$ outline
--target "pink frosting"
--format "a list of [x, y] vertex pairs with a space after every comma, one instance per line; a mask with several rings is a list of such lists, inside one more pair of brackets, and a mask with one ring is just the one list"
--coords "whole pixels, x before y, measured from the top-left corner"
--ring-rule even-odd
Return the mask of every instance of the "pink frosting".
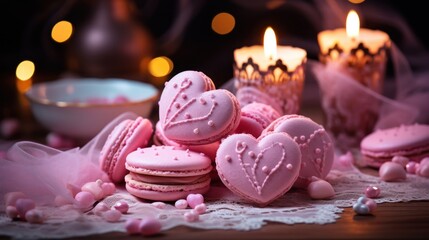
[[278, 198], [287, 192], [292, 186], [298, 177], [301, 161], [301, 153], [298, 146], [287, 134], [281, 133], [271, 133], [258, 140], [249, 134], [235, 134], [231, 135], [222, 141], [217, 153], [216, 162], [217, 170], [221, 180], [231, 191], [244, 198], [261, 206], [265, 206]]
[[165, 136], [170, 139], [181, 144], [194, 145], [198, 145], [210, 143], [217, 141], [234, 131], [238, 124], [240, 119], [240, 109], [238, 101], [232, 93], [223, 89], [216, 90], [213, 81], [201, 72], [193, 71], [184, 71], [174, 76], [165, 86], [162, 92], [159, 103], [159, 117]]

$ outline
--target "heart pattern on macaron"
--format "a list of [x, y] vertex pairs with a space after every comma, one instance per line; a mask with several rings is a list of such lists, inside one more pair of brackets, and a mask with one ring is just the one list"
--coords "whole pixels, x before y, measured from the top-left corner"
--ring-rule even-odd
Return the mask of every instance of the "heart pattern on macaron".
[[240, 109], [238, 101], [232, 93], [223, 89], [216, 89], [212, 80], [201, 72], [193, 71], [185, 71], [176, 75], [166, 84], [159, 101], [159, 117], [165, 136], [172, 140], [182, 144], [204, 144], [216, 141], [226, 136], [234, 130], [238, 125], [240, 118]]
[[288, 135], [284, 133], [272, 133], [260, 139], [255, 138], [249, 134], [235, 134], [231, 135], [222, 141], [217, 152], [216, 161], [217, 170], [221, 180], [230, 190], [243, 198], [255, 203], [260, 206], [265, 206], [285, 194], [292, 186], [296, 180], [300, 171], [301, 159], [301, 153], [298, 144]]

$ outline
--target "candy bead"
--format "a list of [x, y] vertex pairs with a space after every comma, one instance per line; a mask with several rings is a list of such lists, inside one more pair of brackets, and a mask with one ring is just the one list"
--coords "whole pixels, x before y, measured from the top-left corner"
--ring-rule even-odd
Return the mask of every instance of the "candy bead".
[[89, 192], [83, 191], [76, 193], [75, 199], [77, 202], [76, 207], [84, 209], [90, 208], [95, 202], [95, 198], [93, 194]]
[[125, 228], [128, 234], [139, 234], [140, 232], [140, 227], [141, 219], [131, 218], [132, 219], [128, 219], [125, 224]]
[[381, 189], [376, 186], [368, 186], [365, 191], [365, 196], [369, 198], [376, 198], [380, 195]]
[[122, 214], [121, 212], [115, 209], [111, 209], [102, 213], [101, 215], [106, 221], [111, 222], [117, 222], [121, 218]]
[[398, 163], [399, 164], [403, 166], [403, 167], [407, 167], [406, 166], [409, 162], [410, 161], [409, 158], [402, 156], [395, 156], [392, 158], [392, 162]]
[[180, 199], [175, 202], [175, 207], [179, 209], [186, 209], [188, 206], [188, 202], [184, 199]]
[[109, 208], [106, 203], [102, 202], [98, 203], [93, 209], [93, 211], [96, 215], [100, 216], [105, 212], [109, 210]]
[[167, 205], [163, 202], [154, 202], [150, 204], [159, 209], [164, 209], [166, 206]]
[[43, 223], [44, 219], [44, 215], [42, 211], [38, 209], [32, 209], [28, 211], [27, 211], [25, 215], [25, 220], [31, 223]]
[[365, 197], [361, 196], [363, 197], [358, 198], [357, 202], [353, 205], [353, 209], [357, 214], [362, 215], [366, 215], [370, 214], [374, 212], [376, 208], [376, 203], [373, 199]]
[[21, 199], [17, 199], [16, 202], [15, 206], [19, 215], [21, 218], [25, 217], [26, 212], [30, 210], [35, 208], [35, 203], [32, 199], [24, 198], [19, 198]]
[[104, 196], [104, 192], [101, 186], [98, 182], [87, 182], [89, 183], [85, 183], [81, 188], [81, 191], [84, 191], [92, 193], [94, 195], [94, 199], [97, 201], [103, 198]]
[[414, 174], [415, 174], [418, 167], [419, 167], [419, 163], [412, 161], [411, 161], [406, 165], [406, 169], [407, 173]]
[[201, 203], [194, 207], [194, 209], [198, 214], [202, 214], [206, 212], [207, 208], [205, 204], [206, 203]]
[[382, 181], [391, 182], [401, 181], [406, 179], [406, 172], [405, 168], [401, 165], [397, 163], [393, 162], [385, 162], [380, 166], [379, 171], [379, 175]]
[[4, 195], [5, 206], [14, 206], [16, 205], [16, 201], [21, 198], [26, 198], [26, 195], [22, 192], [9, 192]]
[[156, 234], [160, 232], [162, 226], [160, 221], [157, 219], [149, 217], [148, 217], [141, 220], [139, 225], [140, 233], [144, 236], [150, 236]]
[[191, 210], [191, 211], [185, 213], [184, 215], [184, 219], [188, 222], [194, 222], [199, 220], [199, 215], [195, 210]]
[[331, 184], [325, 180], [319, 179], [320, 180], [313, 181], [308, 185], [307, 190], [307, 191], [309, 195], [312, 199], [328, 199], [332, 198], [335, 194], [335, 192]]
[[113, 208], [119, 211], [123, 214], [127, 213], [129, 209], [129, 206], [127, 202], [123, 200], [121, 200], [119, 201], [114, 204], [112, 208]]
[[204, 202], [204, 197], [200, 194], [188, 194], [187, 198], [186, 199], [188, 203], [191, 208], [196, 208], [194, 207]]
[[420, 162], [420, 164], [424, 164], [429, 163], [429, 157], [427, 157], [423, 158]]
[[429, 162], [423, 162], [425, 163], [420, 163], [417, 169], [416, 170], [416, 175], [423, 177], [429, 178]]
[[102, 183], [101, 187], [103, 191], [104, 195], [105, 196], [109, 196], [115, 193], [116, 189], [116, 187], [114, 183], [109, 182], [106, 182]]
[[12, 206], [10, 205], [6, 207], [5, 212], [8, 217], [12, 219], [15, 219], [19, 217], [19, 214], [15, 206]]

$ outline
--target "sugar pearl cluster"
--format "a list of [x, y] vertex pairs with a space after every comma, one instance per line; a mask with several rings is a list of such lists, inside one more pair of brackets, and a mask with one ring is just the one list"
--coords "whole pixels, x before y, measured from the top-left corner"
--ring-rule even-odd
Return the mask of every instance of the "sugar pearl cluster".
[[37, 209], [34, 200], [29, 198], [22, 192], [10, 192], [5, 195], [5, 200], [6, 214], [9, 218], [13, 219], [17, 219], [29, 222], [30, 223], [43, 223], [45, 217], [43, 211]]
[[186, 199], [180, 199], [175, 202], [175, 207], [181, 209], [186, 209], [189, 207], [188, 206], [193, 209], [189, 211], [184, 213], [184, 219], [188, 222], [194, 222], [199, 220], [199, 215], [205, 213], [207, 208], [204, 202], [204, 197], [200, 194], [189, 194]]
[[377, 205], [374, 199], [372, 198], [377, 198], [380, 196], [381, 192], [380, 188], [376, 186], [372, 185], [371, 185], [366, 188], [364, 192], [365, 196], [363, 196], [359, 197], [357, 201], [353, 206], [353, 210], [359, 215], [369, 215], [373, 213], [376, 209]]
[[411, 174], [415, 174], [419, 176], [429, 178], [429, 157], [423, 158], [419, 163], [414, 161], [410, 161], [410, 159], [406, 157], [402, 156], [394, 156], [391, 161], [383, 163], [379, 169], [379, 175], [382, 180], [388, 182], [392, 182], [405, 180], [407, 176], [407, 173]]
[[92, 207], [95, 202], [100, 200], [105, 197], [111, 195], [116, 191], [116, 187], [114, 183], [108, 182], [103, 182], [103, 181], [99, 179], [94, 182], [90, 182], [86, 183], [81, 187], [80, 191], [76, 193], [74, 197], [76, 201], [75, 203], [75, 207], [76, 207], [83, 210], [87, 210], [87, 209]]

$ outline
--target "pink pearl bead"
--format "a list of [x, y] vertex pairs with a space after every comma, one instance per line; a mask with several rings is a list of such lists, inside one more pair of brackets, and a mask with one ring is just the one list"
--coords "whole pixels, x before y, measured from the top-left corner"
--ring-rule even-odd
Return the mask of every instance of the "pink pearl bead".
[[150, 204], [159, 209], [164, 209], [166, 206], [167, 205], [163, 202], [154, 202]]
[[93, 194], [94, 195], [94, 199], [97, 201], [103, 198], [104, 197], [104, 193], [99, 183], [95, 182], [87, 182], [89, 183], [85, 183], [81, 188], [81, 191], [85, 191]]
[[194, 222], [199, 220], [199, 215], [195, 210], [191, 210], [191, 211], [185, 213], [184, 215], [184, 219], [188, 222]]
[[127, 202], [123, 200], [120, 200], [114, 204], [112, 208], [113, 208], [119, 211], [123, 214], [127, 213], [129, 209], [129, 206]]
[[128, 234], [136, 234], [140, 233], [140, 227], [141, 219], [131, 218], [132, 219], [128, 219], [125, 224], [125, 227]]
[[377, 205], [375, 201], [372, 199], [368, 199], [365, 203], [368, 207], [370, 211], [370, 213], [373, 213], [376, 209]]
[[419, 163], [412, 161], [410, 161], [406, 166], [406, 171], [411, 174], [415, 174], [417, 169], [419, 165]]
[[15, 206], [12, 206], [10, 205], [6, 207], [5, 211], [7, 216], [12, 219], [17, 219], [19, 216], [19, 214]]
[[104, 212], [103, 211], [102, 216], [106, 221], [111, 222], [117, 222], [121, 218], [122, 214], [121, 212], [115, 209], [111, 209]]
[[35, 203], [32, 199], [24, 198], [19, 198], [21, 199], [17, 199], [16, 204], [15, 206], [17, 210], [19, 215], [21, 218], [25, 217], [26, 212], [30, 210], [35, 208]]
[[75, 199], [77, 202], [77, 203], [76, 207], [84, 209], [90, 208], [95, 202], [95, 198], [93, 194], [89, 192], [83, 191], [76, 193]]
[[204, 197], [200, 194], [189, 194], [186, 199], [188, 203], [191, 208], [196, 208], [194, 207], [204, 202]]
[[93, 211], [96, 215], [100, 216], [105, 212], [109, 210], [109, 208], [106, 203], [102, 202], [98, 203], [93, 209]]
[[403, 167], [407, 167], [406, 166], [409, 162], [410, 161], [409, 158], [402, 156], [395, 156], [392, 158], [392, 162], [398, 163], [399, 164], [403, 166]]
[[194, 207], [194, 210], [199, 214], [204, 214], [206, 212], [207, 208], [205, 204], [206, 203], [201, 203]]
[[429, 157], [427, 157], [423, 158], [420, 162], [420, 164], [424, 164], [429, 163]]
[[365, 192], [365, 196], [369, 198], [376, 198], [380, 195], [381, 189], [376, 186], [370, 186], [366, 188]]
[[28, 211], [27, 212], [25, 215], [25, 220], [31, 223], [43, 223], [44, 219], [44, 215], [42, 211], [38, 209], [32, 209]]
[[419, 176], [429, 178], [429, 162], [423, 162], [425, 163], [420, 163], [417, 169], [416, 170], [416, 174]]
[[159, 233], [162, 227], [161, 222], [157, 219], [149, 217], [147, 218], [142, 219], [139, 226], [140, 232], [143, 236], [150, 236]]
[[104, 182], [106, 183], [102, 183], [101, 187], [103, 191], [105, 196], [109, 196], [115, 193], [116, 189], [116, 187], [114, 183], [108, 182]]
[[175, 202], [175, 207], [179, 209], [186, 209], [188, 206], [188, 202], [184, 199], [180, 199]]
[[26, 195], [22, 192], [9, 192], [5, 194], [4, 198], [5, 202], [5, 206], [14, 206], [16, 205], [16, 201], [21, 198], [26, 198]]

